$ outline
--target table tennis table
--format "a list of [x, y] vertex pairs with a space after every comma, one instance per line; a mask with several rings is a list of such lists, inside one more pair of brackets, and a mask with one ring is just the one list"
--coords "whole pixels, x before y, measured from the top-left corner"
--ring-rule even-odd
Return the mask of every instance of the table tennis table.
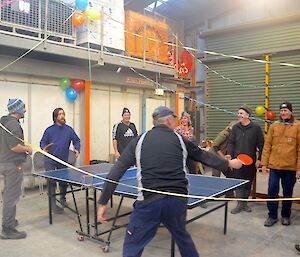
[[[81, 172], [68, 168], [35, 173], [35, 175], [43, 177], [48, 180], [55, 180], [59, 182], [67, 182], [71, 189], [68, 193], [72, 193], [75, 209], [68, 208], [76, 213], [80, 229], [76, 231], [78, 235], [78, 240], [83, 240], [87, 238], [104, 243], [103, 250], [106, 253], [109, 249], [111, 235], [114, 230], [127, 226], [127, 224], [120, 225], [116, 225], [118, 219], [125, 216], [129, 215], [132, 211], [120, 214], [121, 209], [124, 198], [136, 199], [138, 191], [137, 189], [136, 168], [131, 168], [126, 171], [120, 181], [121, 183], [117, 187], [113, 195], [118, 195], [120, 198], [115, 215], [107, 221], [112, 221], [111, 227], [107, 230], [99, 232], [99, 224], [97, 220], [97, 191], [102, 190], [104, 182], [102, 178], [106, 178], [113, 164], [103, 163], [100, 164], [79, 167], [83, 170], [100, 177], [96, 178], [90, 175], [86, 175]], [[187, 176], [189, 183], [189, 194], [193, 195], [209, 197], [220, 197], [231, 191], [243, 186], [250, 182], [246, 180], [231, 179], [207, 176], [203, 176], [188, 174]], [[218, 201], [218, 203], [212, 207], [207, 209], [201, 209], [203, 212], [187, 220], [187, 224], [192, 222], [212, 212], [224, 207], [224, 224], [223, 233], [226, 234], [227, 228], [228, 201]], [[75, 194], [77, 190], [85, 190], [86, 220], [86, 226], [84, 230], [81, 220], [81, 215], [78, 210]], [[193, 209], [209, 201], [208, 199], [200, 198], [188, 198], [188, 209]], [[49, 207], [49, 223], [52, 224], [51, 195], [48, 189]], [[171, 242], [171, 257], [175, 256], [175, 243], [172, 237]], [[90, 202], [93, 202], [93, 221], [90, 220]], [[102, 238], [103, 234], [108, 234], [107, 240]], [[91, 197], [90, 189], [93, 193]]]

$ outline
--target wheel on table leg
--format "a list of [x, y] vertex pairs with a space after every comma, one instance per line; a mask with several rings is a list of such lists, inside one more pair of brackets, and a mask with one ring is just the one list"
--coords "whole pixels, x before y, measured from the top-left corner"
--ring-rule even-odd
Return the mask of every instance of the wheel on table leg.
[[84, 236], [80, 235], [78, 235], [78, 241], [84, 241]]
[[109, 245], [105, 245], [107, 246], [102, 247], [102, 251], [105, 253], [109, 252]]

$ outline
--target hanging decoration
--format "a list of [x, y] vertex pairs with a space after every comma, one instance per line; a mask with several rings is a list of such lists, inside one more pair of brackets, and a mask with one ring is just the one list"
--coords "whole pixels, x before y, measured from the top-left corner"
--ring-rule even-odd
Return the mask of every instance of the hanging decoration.
[[81, 11], [85, 11], [87, 9], [88, 5], [88, 0], [76, 0], [75, 3], [76, 9]]
[[69, 86], [70, 88], [70, 79], [66, 78], [62, 78], [59, 83], [60, 87], [64, 90], [66, 90]]
[[72, 88], [70, 87], [66, 89], [65, 93], [68, 100], [72, 102], [75, 101], [78, 95], [77, 92]]
[[[183, 50], [179, 59], [177, 63], [176, 64], [177, 59], [176, 52], [173, 53], [172, 47], [169, 47], [168, 56], [170, 64], [172, 64], [174, 63], [174, 67], [177, 67], [178, 71], [178, 75], [181, 77], [185, 77], [186, 78], [189, 74], [193, 66], [193, 58], [191, 54], [186, 50], [185, 49]], [[173, 57], [175, 61], [173, 62]]]
[[78, 27], [84, 24], [85, 21], [85, 17], [83, 13], [81, 12], [77, 12], [77, 14], [76, 12], [72, 18], [72, 23], [74, 27]]
[[66, 98], [70, 101], [73, 102], [77, 99], [79, 93], [84, 90], [85, 86], [85, 80], [77, 79], [62, 78], [59, 82], [60, 87], [65, 91]]
[[256, 114], [258, 115], [262, 115], [266, 113], [266, 108], [264, 106], [260, 105], [256, 107], [255, 110]]
[[85, 15], [87, 16], [89, 20], [94, 20], [92, 21], [100, 20], [101, 15], [100, 10], [97, 9], [93, 7], [91, 7], [85, 11]]
[[85, 81], [83, 80], [76, 79], [72, 79], [71, 82], [71, 88], [72, 88], [78, 93], [82, 91], [85, 87]]
[[100, 10], [92, 6], [92, 3], [86, 0], [76, 0], [75, 3], [76, 8], [77, 12], [73, 15], [72, 20], [73, 26], [76, 28], [81, 26], [85, 24], [86, 21], [88, 21], [92, 22], [100, 20], [101, 16], [101, 14]]
[[276, 116], [276, 114], [275, 113], [271, 111], [267, 111], [266, 114], [266, 118], [269, 120], [274, 120]]

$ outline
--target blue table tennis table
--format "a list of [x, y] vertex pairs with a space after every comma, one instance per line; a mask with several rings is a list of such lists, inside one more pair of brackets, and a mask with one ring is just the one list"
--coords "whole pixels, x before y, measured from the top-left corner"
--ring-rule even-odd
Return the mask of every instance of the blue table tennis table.
[[[116, 225], [117, 220], [122, 217], [129, 215], [132, 211], [120, 214], [121, 209], [124, 198], [130, 198], [135, 199], [137, 196], [137, 189], [129, 186], [137, 186], [136, 172], [136, 168], [129, 168], [120, 180], [123, 185], [118, 185], [114, 194], [120, 196], [120, 200], [116, 212], [114, 216], [107, 221], [112, 221], [111, 228], [105, 231], [99, 232], [99, 224], [97, 220], [97, 191], [102, 190], [104, 182], [101, 178], [96, 178], [72, 169], [67, 168], [37, 173], [35, 175], [43, 177], [49, 180], [55, 180], [61, 182], [65, 182], [69, 184], [71, 189], [68, 193], [72, 193], [75, 209], [70, 209], [77, 214], [78, 221], [80, 229], [76, 231], [78, 235], [78, 239], [82, 240], [86, 237], [104, 243], [103, 250], [106, 253], [109, 249], [111, 236], [113, 231], [127, 225], [128, 224]], [[193, 175], [189, 173], [188, 177], [189, 183], [189, 194], [193, 195], [211, 197], [220, 197], [231, 191], [243, 186], [249, 182], [246, 180], [221, 178], [217, 177]], [[228, 201], [218, 201], [218, 204], [187, 220], [187, 224], [192, 222], [212, 212], [224, 207], [224, 224], [223, 233], [226, 234], [227, 228], [227, 223]], [[106, 178], [113, 164], [104, 163], [80, 167], [83, 170], [103, 178]], [[85, 190], [86, 218], [86, 229], [84, 230], [81, 220], [81, 216], [78, 210], [74, 191]], [[203, 198], [188, 198], [188, 209], [193, 209], [209, 201]], [[49, 207], [49, 223], [52, 224], [51, 195], [48, 189]], [[175, 243], [172, 237], [171, 244], [171, 257], [175, 256]], [[90, 202], [93, 202], [93, 221], [90, 220]], [[103, 234], [109, 234], [106, 240], [102, 238]], [[89, 189], [93, 190], [93, 196], [90, 196]]]

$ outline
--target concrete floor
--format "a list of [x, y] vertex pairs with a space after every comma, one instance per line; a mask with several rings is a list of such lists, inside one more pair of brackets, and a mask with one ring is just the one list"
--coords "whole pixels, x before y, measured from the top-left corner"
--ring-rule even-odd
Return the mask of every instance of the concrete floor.
[[[247, 257], [270, 256], [274, 257], [293, 256], [300, 256], [294, 249], [294, 244], [300, 242], [300, 205], [296, 204], [293, 205], [292, 221], [292, 226], [282, 226], [280, 222], [270, 228], [263, 227], [263, 223], [267, 216], [267, 211], [265, 203], [251, 203], [252, 213], [241, 213], [236, 215], [228, 214], [228, 228], [227, 235], [223, 235], [223, 209], [214, 212], [188, 225], [187, 227], [193, 238], [199, 252], [202, 257]], [[67, 209], [63, 215], [54, 215], [54, 225], [48, 225], [48, 213], [47, 196], [44, 192], [43, 196], [37, 191], [27, 191], [25, 197], [22, 197], [18, 205], [17, 216], [20, 224], [19, 229], [28, 232], [28, 237], [23, 240], [0, 240], [0, 256], [11, 257], [21, 256], [25, 257], [40, 256], [71, 257], [95, 256], [118, 257], [122, 256], [122, 246], [125, 230], [124, 228], [114, 232], [109, 253], [103, 253], [98, 244], [89, 240], [79, 242], [75, 232], [78, 228], [76, 216]], [[145, 249], [143, 256], [148, 257], [159, 257], [170, 256], [170, 235], [165, 229], [161, 228], [154, 239]], [[76, 192], [80, 210], [84, 213], [84, 192]], [[268, 176], [260, 175], [258, 190], [265, 190], [265, 182]], [[189, 214], [196, 214], [205, 210], [199, 207], [189, 211]], [[125, 209], [130, 209], [132, 202], [130, 199], [125, 202]], [[300, 195], [300, 190], [296, 184], [295, 189], [295, 197]], [[230, 209], [234, 207], [236, 203], [232, 202], [229, 205]], [[208, 208], [213, 206], [215, 203], [209, 203]], [[72, 202], [69, 195], [68, 202]], [[176, 256], [180, 256], [177, 249]]]

